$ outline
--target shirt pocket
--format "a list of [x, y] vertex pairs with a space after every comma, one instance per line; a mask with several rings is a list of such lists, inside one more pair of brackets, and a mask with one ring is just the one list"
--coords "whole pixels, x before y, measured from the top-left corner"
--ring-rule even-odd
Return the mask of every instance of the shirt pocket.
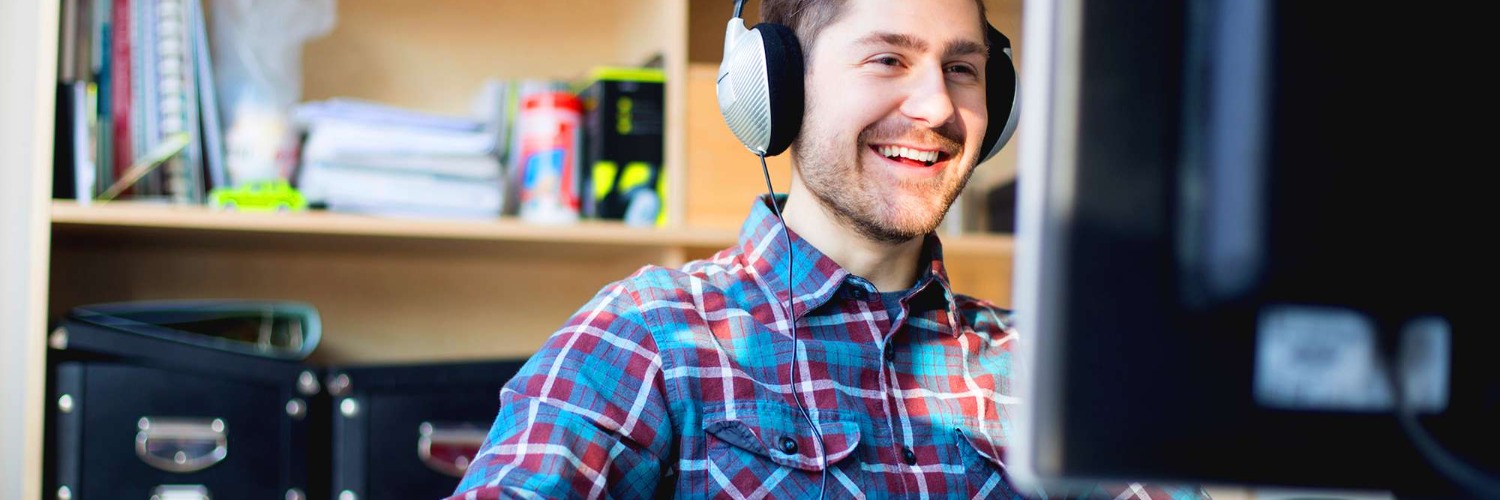
[[857, 423], [844, 421], [825, 411], [817, 427], [822, 439], [821, 451], [812, 427], [797, 409], [758, 400], [753, 407], [706, 414], [703, 421], [707, 455], [708, 480], [705, 485], [708, 495], [752, 496], [762, 489], [778, 497], [800, 497], [819, 488], [823, 469], [836, 467], [840, 462], [852, 455], [860, 440], [860, 431]]
[[961, 460], [970, 498], [1025, 498], [1014, 490], [1004, 475], [1005, 471], [1004, 459], [1005, 447], [1000, 443], [985, 434], [968, 429], [955, 428], [955, 441]]

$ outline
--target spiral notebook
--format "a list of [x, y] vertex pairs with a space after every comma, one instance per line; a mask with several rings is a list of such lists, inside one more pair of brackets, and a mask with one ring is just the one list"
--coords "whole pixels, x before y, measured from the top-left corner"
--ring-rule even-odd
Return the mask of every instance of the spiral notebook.
[[148, 65], [147, 76], [155, 79], [148, 86], [146, 128], [150, 135], [147, 149], [173, 134], [188, 133], [189, 144], [180, 155], [169, 160], [164, 167], [162, 192], [176, 203], [202, 203], [204, 198], [202, 179], [202, 141], [199, 124], [198, 78], [195, 36], [195, 20], [201, 17], [197, 0], [143, 0], [146, 5], [147, 18], [153, 21], [149, 29], [155, 41], [146, 52], [156, 64]]

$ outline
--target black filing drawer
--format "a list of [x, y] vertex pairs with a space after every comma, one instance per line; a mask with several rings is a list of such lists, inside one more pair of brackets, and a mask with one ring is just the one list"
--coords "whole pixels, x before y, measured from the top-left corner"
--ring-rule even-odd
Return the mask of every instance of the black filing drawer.
[[119, 498], [307, 499], [327, 496], [328, 428], [330, 413], [317, 371], [296, 362], [255, 357], [114, 334], [86, 325], [67, 323], [50, 337], [46, 462], [46, 498], [96, 499]]
[[336, 499], [346, 492], [361, 500], [440, 498], [451, 495], [498, 413], [498, 391], [521, 367], [523, 360], [508, 361], [329, 368], [326, 384], [333, 398], [333, 494]]

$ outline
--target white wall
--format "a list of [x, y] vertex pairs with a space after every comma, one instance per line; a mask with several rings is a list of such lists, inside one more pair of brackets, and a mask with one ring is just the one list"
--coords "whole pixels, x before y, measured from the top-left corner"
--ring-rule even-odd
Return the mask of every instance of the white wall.
[[41, 463], [44, 336], [49, 227], [47, 212], [50, 181], [51, 121], [56, 65], [58, 2], [54, 0], [0, 0], [0, 500], [41, 498]]

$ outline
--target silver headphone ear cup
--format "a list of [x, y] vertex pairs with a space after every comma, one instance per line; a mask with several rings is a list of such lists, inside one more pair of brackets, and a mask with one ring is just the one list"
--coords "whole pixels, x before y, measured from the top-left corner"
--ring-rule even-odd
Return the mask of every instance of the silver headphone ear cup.
[[775, 156], [786, 150], [795, 139], [800, 129], [804, 104], [803, 55], [792, 29], [781, 25], [762, 23], [747, 31], [737, 17], [731, 20], [726, 30], [725, 54], [718, 73], [716, 89], [720, 111], [731, 131], [752, 152], [758, 155]]
[[726, 31], [725, 52], [717, 75], [716, 90], [720, 111], [731, 131], [751, 152], [758, 154], [768, 154], [772, 132], [772, 119], [769, 95], [765, 46], [761, 32], [757, 30], [747, 30], [738, 18], [731, 20]]

